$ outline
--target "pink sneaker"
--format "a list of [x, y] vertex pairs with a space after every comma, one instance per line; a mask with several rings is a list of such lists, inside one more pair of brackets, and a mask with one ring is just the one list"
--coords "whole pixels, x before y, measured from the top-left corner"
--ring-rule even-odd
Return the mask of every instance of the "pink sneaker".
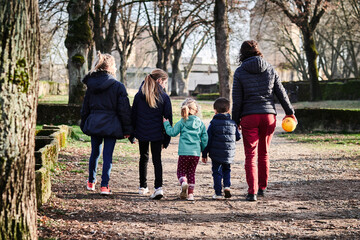
[[94, 183], [92, 183], [88, 181], [87, 182], [87, 190], [94, 191], [95, 191], [95, 186], [97, 182], [96, 179]]
[[102, 187], [100, 188], [101, 192], [100, 194], [103, 195], [108, 195], [112, 194], [112, 193], [109, 186], [105, 186], [107, 187]]

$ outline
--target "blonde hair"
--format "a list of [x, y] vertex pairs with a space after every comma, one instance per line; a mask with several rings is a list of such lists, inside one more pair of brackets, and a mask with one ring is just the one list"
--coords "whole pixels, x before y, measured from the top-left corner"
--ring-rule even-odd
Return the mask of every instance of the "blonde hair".
[[197, 115], [200, 109], [199, 105], [197, 103], [194, 99], [190, 98], [188, 98], [182, 103], [181, 110], [181, 115], [184, 120], [187, 120], [190, 114], [191, 115]]
[[[111, 75], [116, 76], [116, 68], [113, 69], [110, 68], [115, 65], [115, 59], [112, 55], [108, 54], [102, 54], [100, 53], [102, 52], [98, 51], [91, 69], [90, 72], [91, 73], [99, 71], [106, 71], [110, 73]], [[115, 71], [113, 70], [115, 69]]]
[[141, 89], [142, 93], [146, 96], [146, 101], [151, 108], [157, 108], [157, 103], [158, 101], [162, 101], [161, 95], [160, 94], [161, 88], [156, 81], [159, 79], [164, 82], [168, 78], [168, 74], [164, 71], [161, 69], [154, 69], [151, 73], [145, 77], [144, 83]]

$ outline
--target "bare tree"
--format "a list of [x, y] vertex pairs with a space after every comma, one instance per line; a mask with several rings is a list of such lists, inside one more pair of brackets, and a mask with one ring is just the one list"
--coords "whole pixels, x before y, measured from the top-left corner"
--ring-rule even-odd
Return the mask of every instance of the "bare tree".
[[[157, 49], [157, 62], [156, 67], [167, 71], [169, 61], [170, 53], [174, 45], [178, 44], [179, 41], [192, 31], [195, 27], [204, 22], [204, 19], [195, 17], [200, 16], [199, 13], [207, 7], [205, 4], [208, 0], [193, 1], [167, 0], [165, 1], [158, 1], [154, 2], [151, 10], [148, 5], [144, 3], [145, 10], [149, 31], [153, 39]], [[177, 89], [176, 82], [174, 79], [171, 83], [171, 95], [177, 95]]]
[[360, 38], [359, 29], [360, 23], [356, 15], [356, 8], [352, 7], [353, 0], [346, 0], [344, 1], [338, 1], [336, 7], [332, 9], [331, 13], [324, 17], [325, 20], [316, 31], [315, 35], [319, 51], [319, 64], [327, 79], [338, 78], [360, 77], [360, 65], [359, 61], [360, 51]]
[[84, 85], [81, 81], [88, 69], [88, 55], [89, 49], [92, 43], [92, 32], [89, 23], [89, 12], [91, 4], [91, 0], [70, 0], [68, 4], [67, 8], [69, 15], [68, 31], [67, 36], [65, 41], [65, 45], [68, 50], [68, 62], [69, 84], [69, 104], [81, 104], [83, 100], [85, 89]]
[[230, 98], [230, 85], [231, 71], [230, 67], [229, 46], [229, 29], [227, 11], [227, 0], [215, 0], [214, 16], [215, 26], [215, 39], [217, 58], [218, 71], [219, 81], [219, 89], [221, 97]]
[[35, 160], [34, 156], [35, 142], [36, 111], [37, 103], [38, 81], [37, 77], [40, 54], [40, 43], [38, 9], [38, 0], [9, 0], [0, 2], [0, 17], [1, 21], [0, 28], [0, 104], [0, 203], [0, 239], [37, 239], [36, 220], [37, 212], [35, 186]]
[[323, 16], [327, 9], [331, 0], [317, 0], [313, 5], [311, 0], [307, 0], [303, 1], [299, 0], [289, 0], [285, 1], [275, 0], [266, 0], [277, 5], [290, 20], [290, 21], [298, 26], [302, 34], [304, 48], [306, 56], [308, 68], [308, 72], [310, 81], [310, 95], [312, 101], [319, 100], [321, 99], [321, 93], [319, 85], [319, 74], [317, 64], [318, 53], [314, 37], [314, 33], [319, 22], [322, 16]]
[[[180, 60], [184, 46], [190, 34], [186, 34], [184, 37], [184, 40], [178, 41], [173, 47], [173, 56], [171, 61], [172, 65], [172, 75], [173, 79], [177, 82], [179, 90], [179, 95], [184, 96], [188, 95], [188, 84], [189, 76], [191, 72], [196, 58], [200, 52], [209, 41], [212, 37], [212, 28], [208, 27], [202, 31], [198, 32], [194, 38], [196, 39], [192, 45], [192, 53], [188, 62], [184, 68], [184, 73], [182, 74], [180, 67]], [[191, 35], [194, 35], [193, 31]]]
[[100, 51], [103, 53], [111, 53], [114, 43], [114, 39], [116, 28], [116, 24], [118, 16], [118, 7], [121, 0], [113, 0], [110, 5], [106, 0], [94, 0], [94, 4], [92, 6], [91, 17], [93, 21], [93, 27], [94, 39], [96, 50]]
[[135, 8], [135, 4], [126, 5], [120, 8], [118, 13], [119, 17], [119, 21], [118, 28], [115, 35], [115, 41], [116, 45], [115, 46], [120, 56], [120, 67], [119, 65], [120, 73], [120, 81], [126, 86], [127, 82], [126, 80], [127, 62], [132, 52], [135, 41], [140, 38], [139, 37], [146, 29], [146, 25], [140, 25], [141, 15], [141, 3], [137, 4], [138, 8]]

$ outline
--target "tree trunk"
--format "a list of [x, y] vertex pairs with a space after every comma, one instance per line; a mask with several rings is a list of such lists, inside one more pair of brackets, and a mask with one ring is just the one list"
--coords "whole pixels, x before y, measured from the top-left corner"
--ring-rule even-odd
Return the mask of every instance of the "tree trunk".
[[230, 95], [230, 80], [231, 74], [229, 54], [229, 30], [227, 14], [227, 0], [216, 0], [215, 3], [214, 15], [215, 25], [215, 35], [216, 47], [217, 59], [219, 82], [219, 86], [220, 96], [224, 97], [229, 99]]
[[68, 63], [69, 85], [69, 104], [80, 104], [82, 103], [85, 91], [85, 87], [81, 80], [85, 75], [88, 70], [88, 54], [92, 41], [92, 33], [89, 24], [89, 13], [91, 1], [89, 0], [70, 0], [67, 8], [69, 15], [68, 33], [65, 41], [65, 45], [68, 50]]
[[34, 156], [35, 140], [36, 113], [38, 89], [38, 70], [40, 58], [40, 35], [37, 0], [9, 0], [0, 2], [0, 17], [1, 21], [0, 28], [0, 239], [37, 239], [36, 220], [37, 212], [35, 182], [35, 160]]
[[310, 82], [310, 93], [311, 101], [321, 100], [321, 93], [319, 83], [319, 74], [317, 65], [317, 61], [318, 53], [316, 48], [316, 44], [314, 39], [313, 34], [308, 31], [302, 31], [304, 43], [304, 47], [307, 61], [308, 65], [308, 70]]
[[120, 80], [125, 86], [126, 88], [127, 84], [126, 78], [127, 66], [127, 58], [125, 54], [126, 53], [122, 53], [120, 56], [120, 65], [119, 69], [120, 75]]
[[183, 48], [183, 44], [180, 43], [182, 42], [178, 42], [177, 44], [173, 46], [173, 56], [171, 64], [172, 64], [172, 78], [178, 85], [179, 90], [178, 93], [179, 96], [187, 96], [188, 94], [187, 82], [185, 80], [181, 72], [180, 65], [180, 60], [182, 53]]

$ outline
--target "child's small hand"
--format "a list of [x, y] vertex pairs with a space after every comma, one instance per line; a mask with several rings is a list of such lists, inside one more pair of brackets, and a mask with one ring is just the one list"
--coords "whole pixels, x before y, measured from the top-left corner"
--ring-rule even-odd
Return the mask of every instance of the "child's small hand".
[[205, 159], [203, 156], [202, 161], [205, 165], [207, 162], [207, 156]]
[[165, 122], [169, 120], [163, 117], [163, 122]]

